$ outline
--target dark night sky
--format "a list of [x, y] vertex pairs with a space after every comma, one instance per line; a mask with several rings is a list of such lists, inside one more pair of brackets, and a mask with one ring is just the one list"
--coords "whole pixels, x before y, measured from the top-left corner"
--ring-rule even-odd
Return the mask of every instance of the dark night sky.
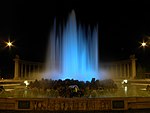
[[[13, 59], [17, 53], [21, 59], [43, 62], [45, 57], [47, 45], [48, 37], [50, 31], [53, 24], [54, 18], [56, 18], [58, 22], [66, 21], [67, 18], [70, 12], [74, 9], [77, 17], [77, 21], [83, 24], [93, 26], [98, 24], [99, 30], [99, 51], [100, 61], [106, 61], [125, 59], [129, 58], [129, 54], [136, 53], [138, 59], [142, 60], [147, 59], [150, 54], [150, 49], [147, 47], [144, 52], [143, 49], [138, 47], [140, 46], [139, 42], [142, 42], [143, 39], [147, 41], [150, 34], [150, 3], [142, 1], [141, 3], [136, 0], [123, 0], [117, 1], [113, 0], [111, 1], [103, 0], [103, 2], [98, 0], [81, 1], [81, 0], [45, 0], [37, 0], [33, 1], [29, 0], [5, 0], [0, 2], [0, 63], [0, 69], [2, 74], [11, 73], [11, 69], [13, 68]], [[9, 37], [11, 40], [15, 40], [14, 44], [16, 47], [10, 50], [4, 47], [3, 40], [7, 41]]]

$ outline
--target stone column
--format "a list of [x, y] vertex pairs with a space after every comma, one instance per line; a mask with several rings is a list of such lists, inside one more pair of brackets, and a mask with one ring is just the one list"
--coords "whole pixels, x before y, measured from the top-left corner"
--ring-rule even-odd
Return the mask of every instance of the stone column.
[[37, 66], [37, 74], [39, 75], [40, 70], [40, 66], [38, 64]]
[[28, 74], [28, 78], [32, 77], [31, 76], [31, 67], [32, 65], [30, 63], [28, 68], [29, 68], [28, 72], [29, 70]]
[[25, 72], [24, 79], [28, 78], [27, 77], [27, 65], [25, 63]]
[[115, 78], [118, 78], [118, 68], [116, 63], [115, 70], [116, 70], [115, 73]]
[[113, 67], [113, 65], [110, 65], [110, 69], [111, 77], [114, 78]]
[[136, 77], [136, 62], [137, 58], [136, 60], [135, 55], [131, 55], [130, 57], [131, 61], [131, 67], [132, 79], [135, 79]]
[[127, 64], [127, 78], [130, 78], [130, 71], [129, 64]]
[[33, 65], [33, 75], [35, 78], [36, 74], [36, 68], [34, 63]]
[[120, 64], [120, 73], [119, 78], [122, 78], [122, 64]]
[[20, 77], [23, 78], [23, 73], [24, 75], [23, 71], [23, 68], [24, 64], [22, 62], [21, 67], [21, 73]]
[[14, 58], [15, 64], [14, 77], [14, 79], [19, 79], [19, 62], [20, 60], [18, 55], [16, 55], [15, 60]]
[[123, 68], [124, 72], [123, 73], [125, 79], [127, 77], [126, 68], [126, 64], [124, 64], [124, 70]]

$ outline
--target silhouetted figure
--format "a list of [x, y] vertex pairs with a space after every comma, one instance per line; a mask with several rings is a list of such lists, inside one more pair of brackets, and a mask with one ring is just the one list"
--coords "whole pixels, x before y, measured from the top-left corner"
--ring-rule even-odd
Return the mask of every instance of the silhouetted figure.
[[150, 91], [150, 85], [147, 85], [146, 90], [149, 91]]
[[2, 86], [0, 86], [0, 92], [1, 94], [4, 90], [5, 91], [4, 87]]

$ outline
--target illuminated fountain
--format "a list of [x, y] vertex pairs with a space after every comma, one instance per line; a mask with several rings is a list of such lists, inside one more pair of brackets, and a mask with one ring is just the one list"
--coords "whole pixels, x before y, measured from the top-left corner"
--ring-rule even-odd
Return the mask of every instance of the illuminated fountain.
[[56, 20], [54, 21], [54, 25], [51, 31], [50, 36], [49, 44], [46, 61], [46, 70], [44, 74], [44, 78], [55, 79], [67, 79], [82, 80], [84, 81], [89, 80], [89, 81], [93, 78], [99, 78], [98, 75], [98, 29], [96, 25], [96, 27], [92, 29], [89, 26], [86, 30], [81, 24], [77, 24], [76, 19], [75, 13], [73, 10], [69, 16], [68, 20], [65, 25], [61, 26], [56, 24]]

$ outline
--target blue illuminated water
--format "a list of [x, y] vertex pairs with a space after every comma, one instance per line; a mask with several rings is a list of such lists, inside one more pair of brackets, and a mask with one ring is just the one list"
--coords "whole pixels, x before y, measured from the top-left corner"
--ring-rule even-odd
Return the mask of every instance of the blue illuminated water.
[[93, 78], [98, 78], [98, 30], [97, 26], [91, 29], [90, 27], [86, 28], [77, 23], [75, 13], [76, 12], [72, 11], [66, 23], [64, 24], [63, 22], [63, 26], [57, 24], [55, 19], [54, 24], [54, 25], [51, 31], [46, 61], [46, 70], [45, 77], [53, 79], [74, 79], [86, 81], [86, 80], [90, 81]]

